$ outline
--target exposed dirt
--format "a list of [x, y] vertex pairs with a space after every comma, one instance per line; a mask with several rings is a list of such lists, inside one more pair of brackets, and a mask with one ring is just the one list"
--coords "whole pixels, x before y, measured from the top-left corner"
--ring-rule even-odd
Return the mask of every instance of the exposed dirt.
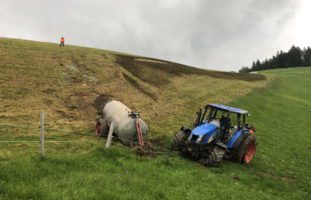
[[[168, 83], [170, 79], [163, 77], [159, 77], [153, 78], [155, 74], [151, 74], [148, 78], [144, 72], [147, 67], [154, 72], [157, 70], [162, 71], [168, 73], [172, 75], [179, 76], [184, 74], [205, 75], [215, 78], [220, 79], [240, 80], [249, 81], [254, 81], [265, 80], [266, 78], [264, 75], [258, 74], [236, 73], [232, 72], [223, 72], [207, 70], [202, 69], [188, 66], [176, 63], [171, 62], [167, 62], [162, 60], [140, 57], [127, 56], [123, 55], [117, 55], [116, 58], [116, 62], [123, 67], [142, 80], [153, 85], [158, 86], [164, 85]], [[136, 60], [144, 60], [148, 59], [150, 62], [141, 62]]]
[[161, 147], [165, 146], [165, 141], [167, 138], [168, 137], [163, 135], [161, 136], [160, 136], [156, 138], [152, 138], [150, 141], [153, 146], [161, 146]]
[[152, 93], [148, 91], [144, 88], [135, 80], [129, 76], [127, 74], [123, 73], [124, 78], [133, 86], [145, 94], [151, 98], [155, 101], [157, 101], [157, 97]]
[[159, 153], [152, 150], [152, 148], [150, 148], [146, 147], [142, 148], [138, 146], [137, 148], [136, 146], [136, 154], [142, 156], [152, 157], [153, 158], [157, 156], [158, 154], [159, 156]]
[[94, 101], [93, 105], [97, 111], [98, 113], [102, 113], [103, 107], [104, 109], [105, 104], [111, 100], [112, 100], [112, 96], [107, 94], [99, 94]]
[[87, 104], [87, 103], [84, 98], [90, 96], [91, 94], [92, 93], [82, 92], [76, 92], [68, 96], [66, 100], [65, 101], [66, 107], [71, 108], [82, 108], [88, 105]]
[[277, 176], [267, 172], [258, 172], [258, 175], [265, 177], [269, 177], [271, 178], [280, 180], [284, 182], [290, 182], [295, 180], [295, 179], [294, 177], [285, 175], [286, 176]]
[[132, 74], [137, 78], [148, 84], [152, 85], [156, 87], [160, 87], [166, 85], [170, 83], [169, 74], [168, 74], [157, 68], [155, 67], [158, 65], [165, 65], [167, 68], [168, 66], [167, 64], [155, 63], [151, 63], [135, 61], [135, 57], [125, 56], [117, 56], [116, 58], [116, 62], [121, 66]]

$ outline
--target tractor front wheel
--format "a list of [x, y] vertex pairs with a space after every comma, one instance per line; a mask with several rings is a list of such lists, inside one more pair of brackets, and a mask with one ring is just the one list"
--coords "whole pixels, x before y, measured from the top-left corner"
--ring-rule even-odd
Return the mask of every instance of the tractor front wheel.
[[178, 131], [175, 135], [173, 139], [172, 146], [172, 150], [176, 151], [180, 151], [184, 148], [185, 144], [186, 141], [189, 136], [190, 135], [185, 132], [185, 131], [181, 129], [181, 130]]
[[226, 152], [226, 149], [220, 146], [216, 145], [215, 145], [208, 158], [201, 159], [198, 161], [206, 166], [212, 166], [217, 167], [221, 165], [223, 161], [223, 158]]

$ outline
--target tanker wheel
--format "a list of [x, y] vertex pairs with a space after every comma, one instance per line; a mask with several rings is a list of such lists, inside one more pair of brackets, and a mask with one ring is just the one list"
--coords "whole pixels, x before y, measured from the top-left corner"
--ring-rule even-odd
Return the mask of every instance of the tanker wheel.
[[188, 134], [181, 130], [179, 131], [175, 134], [175, 135], [173, 139], [172, 146], [172, 150], [177, 151], [181, 151], [185, 145], [185, 141], [187, 140]]
[[108, 126], [106, 120], [102, 119], [104, 118], [99, 118], [96, 124], [96, 131], [95, 131], [97, 136], [104, 136], [108, 134]]
[[199, 162], [207, 166], [213, 166], [217, 167], [221, 165], [223, 161], [223, 158], [226, 152], [226, 149], [217, 145], [216, 144], [210, 153], [209, 157], [204, 159], [200, 159]]
[[239, 147], [237, 147], [237, 149], [232, 152], [231, 159], [234, 161], [242, 163], [246, 163], [246, 164], [250, 163], [253, 157], [256, 152], [256, 147], [255, 136], [253, 135], [249, 135], [242, 141]]

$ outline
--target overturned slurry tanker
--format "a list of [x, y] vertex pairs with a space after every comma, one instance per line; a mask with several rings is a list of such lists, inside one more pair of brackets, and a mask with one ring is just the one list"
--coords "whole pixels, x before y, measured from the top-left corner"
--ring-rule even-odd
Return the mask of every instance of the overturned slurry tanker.
[[132, 112], [129, 108], [119, 101], [111, 100], [106, 103], [103, 108], [100, 116], [97, 121], [96, 128], [96, 134], [100, 136], [104, 136], [108, 135], [109, 130], [111, 127], [113, 132], [123, 144], [129, 146], [134, 143], [138, 143], [143, 144], [143, 141], [147, 140], [148, 136], [148, 131], [149, 129], [147, 124], [143, 120], [139, 118], [139, 113], [135, 112]]

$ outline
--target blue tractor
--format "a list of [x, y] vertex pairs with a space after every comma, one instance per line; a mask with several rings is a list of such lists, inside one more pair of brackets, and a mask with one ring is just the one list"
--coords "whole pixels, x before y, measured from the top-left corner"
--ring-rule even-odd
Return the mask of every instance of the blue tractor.
[[209, 166], [219, 166], [222, 162], [224, 158], [241, 163], [250, 163], [256, 151], [255, 127], [246, 123], [246, 119], [249, 115], [248, 111], [219, 104], [208, 104], [203, 110], [201, 109], [196, 113], [196, 117], [193, 130], [183, 127], [175, 134], [172, 145], [172, 149], [180, 152], [184, 154], [189, 155], [193, 158], [198, 159], [200, 163]]

